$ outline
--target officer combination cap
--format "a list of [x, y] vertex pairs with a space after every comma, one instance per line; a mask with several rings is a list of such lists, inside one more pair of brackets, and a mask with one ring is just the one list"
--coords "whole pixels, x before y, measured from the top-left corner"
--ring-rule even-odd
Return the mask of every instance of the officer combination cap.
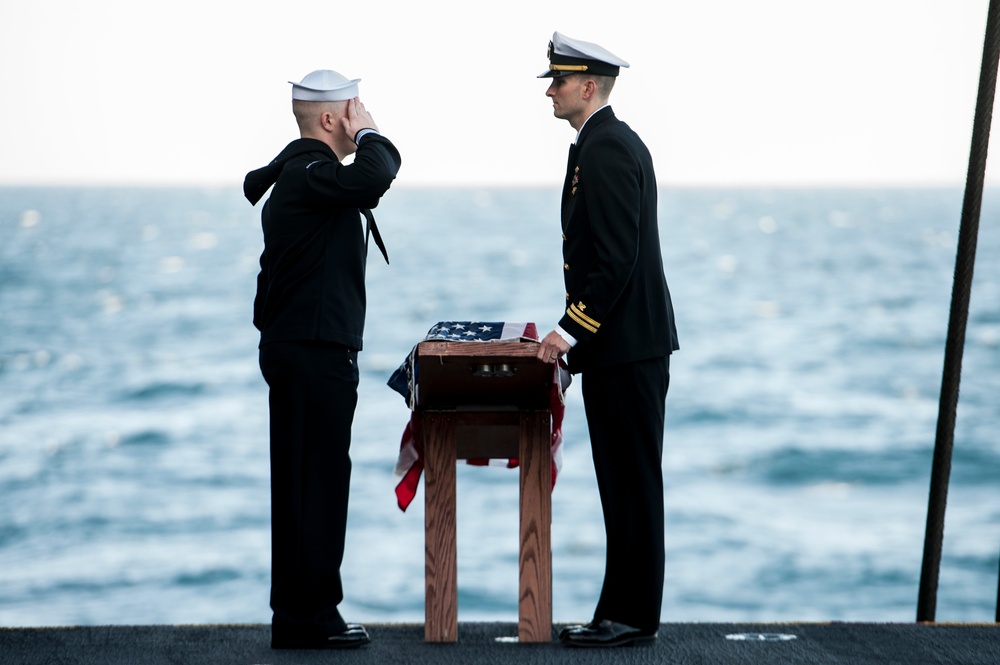
[[336, 71], [330, 70], [317, 70], [308, 74], [299, 82], [289, 81], [292, 85], [292, 99], [304, 101], [346, 101], [358, 96], [358, 84], [361, 79], [348, 79]]
[[616, 56], [599, 45], [567, 37], [555, 31], [548, 48], [549, 69], [538, 76], [539, 78], [564, 76], [569, 74], [578, 73], [617, 77], [621, 67], [629, 68], [629, 63]]

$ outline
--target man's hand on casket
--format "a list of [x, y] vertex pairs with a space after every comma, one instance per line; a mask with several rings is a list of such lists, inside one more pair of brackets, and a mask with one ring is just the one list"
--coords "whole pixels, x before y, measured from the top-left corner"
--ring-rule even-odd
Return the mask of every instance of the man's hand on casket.
[[546, 335], [540, 344], [537, 355], [538, 359], [548, 363], [553, 363], [557, 361], [559, 357], [566, 353], [570, 350], [570, 345], [555, 330]]

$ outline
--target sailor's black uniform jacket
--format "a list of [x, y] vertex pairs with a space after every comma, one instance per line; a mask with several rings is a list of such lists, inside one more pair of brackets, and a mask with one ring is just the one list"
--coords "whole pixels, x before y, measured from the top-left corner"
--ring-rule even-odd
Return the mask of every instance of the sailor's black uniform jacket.
[[289, 144], [269, 165], [248, 174], [243, 187], [247, 197], [254, 205], [273, 183], [274, 188], [262, 211], [263, 245], [253, 316], [254, 325], [261, 331], [261, 345], [270, 341], [307, 340], [333, 342], [361, 351], [366, 307], [365, 283], [366, 239], [360, 208], [375, 208], [402, 164], [397, 150], [389, 140], [375, 133], [362, 136], [352, 165], [343, 165], [329, 146], [316, 139], [298, 139]]
[[590, 116], [570, 154], [562, 198], [563, 259], [567, 310], [558, 325], [578, 340], [567, 358], [571, 372], [664, 356], [679, 348], [671, 301], [663, 269], [657, 222], [657, 187], [651, 156], [637, 134], [616, 117], [609, 106]]

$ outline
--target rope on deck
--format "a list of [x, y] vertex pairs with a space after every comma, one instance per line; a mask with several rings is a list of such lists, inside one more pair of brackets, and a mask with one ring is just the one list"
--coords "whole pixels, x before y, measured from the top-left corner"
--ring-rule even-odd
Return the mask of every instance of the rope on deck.
[[[943, 538], [945, 510], [950, 473], [961, 369], [969, 307], [991, 123], [1000, 55], [1000, 0], [991, 0], [989, 5], [968, 170], [960, 226], [950, 314], [946, 345], [931, 481], [917, 613], [917, 622], [931, 622], [935, 620], [937, 592]], [[998, 587], [998, 621], [1000, 621], [1000, 587]]]

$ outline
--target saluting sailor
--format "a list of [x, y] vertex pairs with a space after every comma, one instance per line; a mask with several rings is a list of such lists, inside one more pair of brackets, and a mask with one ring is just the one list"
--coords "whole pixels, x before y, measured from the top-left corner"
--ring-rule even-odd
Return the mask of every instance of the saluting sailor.
[[[348, 513], [351, 429], [358, 397], [358, 353], [361, 349], [366, 307], [365, 272], [368, 238], [361, 217], [385, 257], [385, 251], [370, 211], [388, 190], [402, 163], [396, 147], [382, 134], [358, 96], [358, 79], [350, 79], [333, 70], [317, 70], [292, 85], [292, 109], [300, 135], [266, 166], [246, 174], [244, 195], [254, 205], [273, 187], [261, 214], [264, 243], [252, 320], [260, 332], [259, 363], [269, 389], [270, 429], [272, 556], [271, 566], [272, 648], [355, 648], [371, 641], [364, 626], [346, 623], [337, 609], [344, 595], [340, 573]], [[342, 162], [350, 153], [356, 155], [350, 165]]]
[[651, 641], [656, 637], [660, 619], [664, 573], [664, 514], [662, 464], [665, 400], [668, 391], [670, 354], [679, 348], [672, 306], [663, 268], [657, 219], [657, 186], [651, 155], [636, 133], [616, 117], [607, 100], [621, 68], [630, 64], [598, 45], [555, 33], [549, 44], [549, 69], [538, 77], [552, 79], [545, 94], [552, 100], [554, 116], [567, 121], [578, 132], [570, 150], [562, 197], [563, 264], [566, 293], [565, 311], [556, 328], [542, 340], [538, 358], [552, 363], [566, 353], [569, 371], [582, 375], [582, 391], [606, 530], [607, 556], [602, 590], [591, 623], [565, 628], [559, 637], [567, 646], [610, 647]]

